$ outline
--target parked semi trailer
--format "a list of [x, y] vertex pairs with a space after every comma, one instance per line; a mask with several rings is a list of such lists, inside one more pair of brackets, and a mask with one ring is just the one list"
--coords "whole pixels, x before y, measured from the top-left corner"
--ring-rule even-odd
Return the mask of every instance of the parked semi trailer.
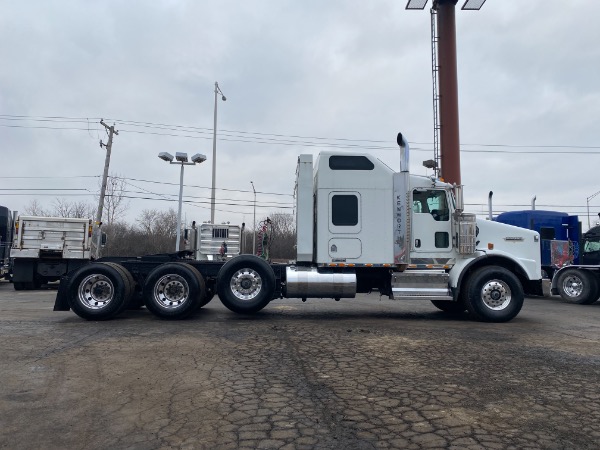
[[408, 169], [409, 146], [400, 133], [397, 140], [401, 155], [400, 172], [395, 172], [379, 160], [367, 154], [323, 152], [313, 161], [313, 155], [300, 155], [298, 159], [295, 193], [296, 202], [297, 257], [294, 264], [272, 264], [254, 255], [240, 255], [224, 261], [198, 261], [184, 256], [190, 252], [166, 255], [91, 262], [63, 277], [56, 299], [54, 310], [72, 310], [82, 318], [92, 320], [110, 319], [130, 306], [134, 298], [141, 298], [149, 310], [159, 317], [177, 319], [187, 317], [217, 293], [221, 302], [232, 311], [245, 314], [255, 313], [277, 298], [333, 298], [337, 300], [371, 292], [397, 300], [430, 300], [437, 308], [450, 313], [469, 312], [476, 320], [502, 322], [513, 319], [521, 310], [525, 293], [541, 294], [540, 237], [537, 232], [494, 222], [477, 220], [475, 215], [463, 212], [462, 189], [432, 177], [410, 175]]

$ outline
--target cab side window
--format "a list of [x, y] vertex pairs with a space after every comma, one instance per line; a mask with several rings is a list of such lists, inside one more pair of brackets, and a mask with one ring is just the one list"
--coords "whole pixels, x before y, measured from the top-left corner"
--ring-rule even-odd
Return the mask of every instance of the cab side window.
[[445, 190], [413, 190], [413, 213], [422, 213], [431, 214], [434, 220], [439, 221], [449, 221], [449, 211], [446, 194]]

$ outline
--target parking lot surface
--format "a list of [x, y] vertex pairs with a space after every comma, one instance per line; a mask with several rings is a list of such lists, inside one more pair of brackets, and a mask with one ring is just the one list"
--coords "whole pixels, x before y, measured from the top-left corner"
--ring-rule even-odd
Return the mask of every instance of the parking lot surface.
[[558, 298], [527, 298], [523, 311], [512, 322], [501, 324], [477, 323], [464, 316], [447, 316], [427, 302], [392, 301], [373, 295], [343, 300], [276, 300], [255, 316], [240, 316], [226, 310], [216, 298], [192, 318], [184, 321], [162, 321], [145, 310], [129, 311], [109, 322], [86, 322], [71, 312], [52, 312], [56, 290], [15, 292], [8, 283], [0, 283], [0, 448], [149, 449], [159, 448], [222, 449], [236, 448], [303, 449], [447, 448], [464, 449], [596, 449], [600, 447], [600, 302], [590, 306], [568, 305]]

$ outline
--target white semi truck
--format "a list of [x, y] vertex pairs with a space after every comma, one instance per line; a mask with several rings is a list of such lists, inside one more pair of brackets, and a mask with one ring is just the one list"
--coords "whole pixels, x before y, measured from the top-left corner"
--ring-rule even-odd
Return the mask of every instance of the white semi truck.
[[89, 262], [91, 257], [91, 249], [92, 223], [91, 219], [81, 218], [48, 217], [19, 215], [15, 220], [12, 247], [10, 252], [12, 279], [15, 290], [39, 289], [42, 284], [53, 281], [59, 280], [61, 276]]
[[463, 211], [462, 190], [433, 177], [410, 175], [408, 171], [408, 145], [400, 133], [397, 139], [401, 149], [401, 171], [395, 172], [378, 159], [367, 154], [323, 152], [314, 162], [312, 155], [300, 155], [296, 172], [297, 258], [294, 264], [271, 264], [255, 255], [240, 255], [224, 261], [197, 261], [183, 258], [181, 254], [92, 262], [63, 277], [55, 304], [55, 310], [72, 310], [84, 319], [99, 320], [112, 318], [128, 307], [134, 293], [140, 294], [149, 311], [162, 318], [184, 318], [209, 301], [216, 290], [222, 303], [232, 311], [245, 314], [256, 313], [276, 298], [353, 298], [358, 293], [376, 292], [380, 295], [399, 300], [429, 299], [437, 308], [449, 313], [469, 312], [476, 320], [499, 322], [511, 320], [521, 311], [525, 294], [542, 294], [540, 239], [537, 232], [477, 218]]

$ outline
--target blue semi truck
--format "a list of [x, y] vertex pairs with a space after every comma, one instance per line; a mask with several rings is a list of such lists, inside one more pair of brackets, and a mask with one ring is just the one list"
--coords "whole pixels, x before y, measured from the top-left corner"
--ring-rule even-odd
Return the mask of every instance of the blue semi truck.
[[547, 278], [552, 279], [557, 271], [566, 265], [579, 264], [580, 260], [581, 226], [578, 216], [570, 215], [562, 212], [539, 210], [525, 210], [501, 213], [494, 220], [498, 222], [536, 231], [540, 233], [542, 270]]
[[527, 210], [502, 213], [494, 219], [499, 222], [538, 231], [541, 239], [542, 269], [545, 276], [551, 280], [550, 293], [559, 295], [567, 302], [585, 305], [597, 302], [600, 297], [600, 226], [594, 226], [583, 234], [578, 216], [571, 216], [563, 212], [536, 210]]

